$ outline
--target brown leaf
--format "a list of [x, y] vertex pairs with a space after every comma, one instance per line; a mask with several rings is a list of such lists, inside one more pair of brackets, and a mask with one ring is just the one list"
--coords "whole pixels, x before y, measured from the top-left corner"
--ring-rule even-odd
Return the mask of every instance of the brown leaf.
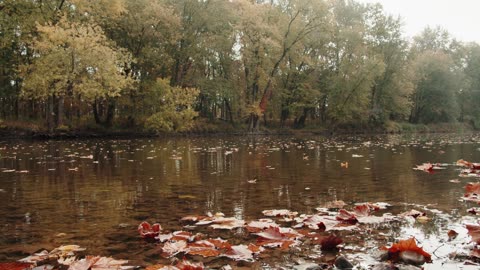
[[276, 210], [275, 209], [271, 210], [265, 210], [261, 212], [266, 216], [279, 217], [293, 217], [298, 215], [298, 212], [293, 212], [289, 210], [285, 209]]
[[31, 264], [27, 263], [15, 262], [3, 262], [5, 263], [0, 263], [0, 270], [23, 270], [30, 269]]
[[354, 225], [354, 224], [358, 223], [358, 221], [356, 217], [353, 213], [351, 213], [344, 209], [340, 209], [336, 217], [337, 220], [342, 222], [345, 223]]
[[187, 242], [182, 240], [183, 241], [171, 242], [166, 242], [162, 249], [163, 252], [166, 257], [170, 257], [174, 256], [179, 253], [187, 251]]
[[480, 244], [480, 226], [478, 225], [473, 225], [467, 224], [466, 227], [468, 231], [468, 233], [472, 238], [472, 242], [477, 243], [475, 244]]
[[413, 169], [418, 170], [424, 171], [429, 173], [433, 173], [434, 172], [433, 169], [434, 168], [433, 164], [429, 163], [425, 163], [421, 165], [417, 165], [416, 168]]
[[187, 253], [191, 255], [199, 255], [205, 257], [214, 257], [218, 256], [222, 253], [221, 252], [217, 250], [214, 244], [206, 240], [202, 240], [189, 244], [188, 247]]
[[249, 261], [253, 261], [253, 253], [249, 248], [248, 246], [244, 245], [238, 245], [236, 246], [232, 246], [230, 250], [225, 253], [225, 256], [231, 259], [236, 260]]
[[454, 240], [458, 235], [458, 233], [457, 232], [453, 230], [449, 230], [448, 232], [448, 236], [449, 240], [450, 241]]
[[336, 247], [344, 241], [340, 238], [333, 235], [328, 235], [330, 236], [326, 236], [320, 239], [321, 250], [324, 251], [334, 251], [338, 249], [338, 247]]
[[418, 211], [414, 209], [411, 210], [406, 212], [404, 212], [398, 215], [398, 216], [402, 217], [406, 217], [410, 216], [411, 217], [416, 218], [420, 216], [424, 216], [427, 215], [423, 212]]

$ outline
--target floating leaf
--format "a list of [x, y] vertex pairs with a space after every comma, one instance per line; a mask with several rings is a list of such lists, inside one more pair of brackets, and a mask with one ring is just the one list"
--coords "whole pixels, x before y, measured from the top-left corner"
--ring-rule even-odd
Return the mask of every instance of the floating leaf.
[[455, 239], [458, 235], [458, 233], [457, 232], [453, 230], [449, 230], [447, 234], [448, 234], [449, 241], [451, 241]]
[[261, 212], [266, 216], [279, 217], [294, 217], [298, 215], [298, 212], [294, 212], [286, 209], [282, 209], [278, 210], [272, 209], [274, 210], [265, 210]]
[[0, 263], [0, 270], [25, 270], [30, 269], [31, 265], [32, 264], [20, 262], [2, 262], [4, 263]]
[[[431, 262], [431, 255], [423, 250], [423, 249], [417, 246], [415, 238], [411, 238], [406, 240], [401, 240], [394, 244], [389, 248], [382, 248], [388, 251], [388, 255], [389, 259], [395, 262], [402, 260], [402, 255], [404, 258], [409, 257], [407, 258], [416, 257], [411, 254], [415, 253], [422, 256], [425, 262]], [[408, 253], [401, 254], [405, 252]]]
[[145, 270], [203, 270], [204, 268], [203, 263], [194, 263], [184, 260], [175, 265], [176, 266], [170, 265], [160, 265], [160, 264], [148, 266]]
[[19, 260], [20, 262], [27, 263], [36, 264], [36, 263], [44, 261], [50, 258], [50, 254], [48, 251], [44, 250], [42, 252], [36, 253], [25, 258]]
[[479, 225], [475, 225], [467, 224], [466, 227], [468, 231], [468, 233], [471, 237], [472, 238], [472, 242], [477, 243], [475, 244], [480, 244], [480, 227]]
[[206, 240], [202, 240], [189, 244], [188, 247], [187, 253], [191, 255], [199, 255], [205, 257], [216, 257], [220, 255], [222, 253], [218, 250], [217, 250], [214, 244]]
[[320, 239], [319, 242], [321, 246], [321, 250], [324, 251], [334, 251], [338, 249], [338, 247], [337, 246], [341, 244], [343, 241], [342, 239], [338, 237], [333, 235], [328, 235], [330, 236], [326, 236]]
[[218, 218], [213, 221], [214, 224], [213, 224], [209, 226], [215, 229], [223, 229], [230, 230], [235, 228], [239, 228], [245, 226], [245, 221], [236, 219], [237, 218], [225, 218], [221, 217], [223, 218]]
[[170, 242], [166, 242], [162, 249], [163, 252], [166, 257], [170, 257], [174, 256], [179, 253], [188, 251], [187, 250], [187, 242], [182, 240], [183, 241]]
[[419, 170], [424, 171], [429, 173], [433, 173], [434, 165], [430, 163], [425, 163], [421, 165], [417, 165], [414, 169], [415, 170]]
[[474, 163], [461, 159], [456, 162], [456, 164], [457, 166], [470, 168], [471, 169], [480, 169], [480, 163]]
[[295, 239], [302, 237], [299, 233], [292, 229], [288, 228], [275, 227], [271, 227], [261, 232], [256, 234], [260, 237], [257, 240], [257, 245], [276, 248], [279, 247], [284, 250], [288, 249], [291, 246], [297, 245], [299, 243]]
[[402, 217], [411, 217], [416, 218], [422, 216], [426, 216], [426, 213], [418, 211], [419, 210], [412, 209], [412, 210], [405, 212], [402, 213], [397, 216]]
[[340, 209], [337, 216], [336, 217], [337, 220], [342, 222], [345, 223], [353, 225], [359, 222], [356, 216], [348, 211], [344, 209]]
[[156, 238], [154, 237], [158, 236], [160, 231], [161, 231], [161, 227], [160, 224], [156, 223], [152, 225], [151, 226], [149, 222], [143, 221], [138, 227], [138, 231], [142, 238], [149, 239]]
[[264, 229], [271, 227], [279, 227], [279, 225], [275, 223], [272, 219], [261, 219], [257, 221], [252, 221], [247, 224], [246, 228], [248, 231], [252, 233], [256, 233], [261, 231]]
[[238, 245], [236, 246], [232, 246], [230, 250], [225, 253], [225, 256], [231, 259], [235, 260], [248, 261], [252, 261], [254, 260], [253, 256], [254, 252], [250, 250], [248, 246], [244, 245]]

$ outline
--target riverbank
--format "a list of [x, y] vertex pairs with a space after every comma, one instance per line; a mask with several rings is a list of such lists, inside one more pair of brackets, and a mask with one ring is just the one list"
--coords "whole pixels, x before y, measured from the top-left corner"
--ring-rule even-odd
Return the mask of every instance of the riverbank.
[[239, 125], [235, 126], [224, 122], [211, 123], [205, 122], [197, 123], [190, 131], [180, 132], [170, 132], [158, 133], [152, 132], [139, 128], [113, 128], [95, 127], [72, 129], [65, 127], [49, 132], [46, 127], [33, 122], [19, 121], [4, 121], [0, 123], [0, 138], [41, 139], [64, 139], [87, 138], [107, 138], [132, 137], [184, 136], [225, 135], [319, 135], [325, 136], [355, 134], [355, 135], [390, 134], [431, 133], [467, 133], [476, 131], [471, 125], [464, 123], [448, 123], [432, 124], [428, 125], [391, 122], [379, 127], [365, 127], [353, 126], [329, 127], [309, 126], [302, 129], [286, 128], [282, 128], [275, 126], [267, 126], [255, 131], [249, 131], [245, 126]]

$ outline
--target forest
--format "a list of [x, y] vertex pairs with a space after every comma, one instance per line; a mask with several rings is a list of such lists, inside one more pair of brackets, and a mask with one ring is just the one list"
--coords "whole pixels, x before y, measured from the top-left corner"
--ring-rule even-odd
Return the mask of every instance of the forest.
[[349, 0], [97, 0], [0, 0], [0, 128], [16, 127], [53, 132], [83, 130], [135, 130], [153, 132], [177, 132], [206, 131], [224, 128], [253, 132], [269, 128], [286, 129], [316, 128], [330, 130], [346, 128], [386, 130], [411, 125], [425, 125], [443, 123], [463, 123], [476, 129], [480, 127], [480, 44], [458, 41], [440, 27], [428, 27], [411, 39], [403, 34], [402, 18], [386, 14], [380, 4], [363, 4]]

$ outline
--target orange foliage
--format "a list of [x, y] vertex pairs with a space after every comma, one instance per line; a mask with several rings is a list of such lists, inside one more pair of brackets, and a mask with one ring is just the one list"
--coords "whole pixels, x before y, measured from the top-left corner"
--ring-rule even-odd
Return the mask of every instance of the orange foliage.
[[383, 249], [384, 249], [388, 250], [389, 258], [390, 260], [395, 261], [399, 261], [401, 251], [402, 252], [408, 251], [413, 252], [414, 252], [424, 257], [426, 262], [431, 262], [431, 255], [423, 250], [423, 249], [417, 246], [415, 238], [411, 238], [406, 240], [401, 240], [394, 244], [389, 248], [384, 247]]

